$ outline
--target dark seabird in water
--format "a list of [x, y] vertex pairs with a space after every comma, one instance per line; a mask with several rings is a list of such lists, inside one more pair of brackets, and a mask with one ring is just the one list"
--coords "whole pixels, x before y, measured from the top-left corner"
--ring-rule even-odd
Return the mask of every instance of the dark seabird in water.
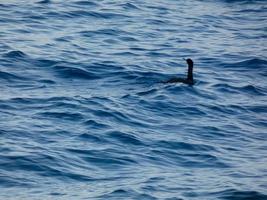
[[193, 59], [188, 58], [190, 59], [186, 59], [186, 61], [188, 65], [188, 69], [187, 78], [178, 78], [180, 77], [171, 78], [170, 80], [163, 82], [166, 83], [182, 83], [190, 85], [193, 85], [194, 84], [193, 75], [193, 64], [194, 64], [192, 60]]

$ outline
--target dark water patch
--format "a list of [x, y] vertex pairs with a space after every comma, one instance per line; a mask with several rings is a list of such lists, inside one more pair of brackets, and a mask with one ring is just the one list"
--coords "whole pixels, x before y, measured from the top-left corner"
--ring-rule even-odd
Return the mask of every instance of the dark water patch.
[[121, 72], [122, 74], [125, 70], [125, 68], [124, 67], [119, 65], [119, 64], [112, 62], [96, 62], [89, 65], [91, 66], [88, 66], [88, 69], [90, 69], [90, 71], [95, 71], [93, 72], [101, 74], [101, 76], [105, 76], [103, 77], [110, 75], [108, 74], [112, 74], [112, 75], [109, 76], [113, 76], [113, 74], [111, 73], [117, 72]]
[[106, 123], [105, 125], [112, 126], [113, 123], [122, 123], [127, 126], [128, 126], [147, 127], [148, 125], [147, 124], [142, 122], [142, 120], [138, 119], [131, 119], [131, 116], [130, 116], [123, 112], [119, 112], [115, 110], [105, 109], [100, 109], [96, 110], [92, 110], [91, 113], [93, 113], [95, 117], [100, 118], [103, 122], [107, 122]]
[[116, 37], [125, 35], [126, 36], [130, 36], [131, 34], [132, 33], [128, 32], [122, 30], [118, 27], [114, 28], [104, 29], [95, 30], [85, 31], [82, 31], [78, 33], [85, 37], [99, 37], [101, 35], [107, 36], [111, 36]]
[[142, 142], [135, 136], [134, 135], [116, 131], [112, 131], [112, 132], [107, 133], [107, 136], [110, 138], [115, 139], [126, 145], [144, 145], [143, 142]]
[[77, 1], [73, 3], [79, 5], [84, 6], [86, 6], [93, 7], [91, 6], [95, 7], [99, 5], [95, 2], [83, 1]]
[[177, 117], [183, 117], [187, 115], [188, 114], [194, 116], [204, 116], [207, 114], [202, 109], [194, 106], [188, 106], [179, 104], [180, 102], [174, 103], [176, 102], [171, 103], [168, 101], [166, 100], [169, 99], [165, 96], [159, 96], [155, 97], [160, 99], [158, 100], [153, 100], [147, 101], [141, 100], [140, 103], [141, 104], [146, 108], [152, 111], [160, 112], [159, 113], [159, 115]]
[[243, 9], [235, 12], [238, 13], [242, 14], [245, 13], [250, 13], [254, 14], [257, 13], [261, 13], [262, 11], [262, 13], [266, 12], [267, 9], [265, 8], [260, 9], [256, 9], [250, 8], [252, 9]]
[[86, 121], [83, 123], [87, 126], [89, 127], [87, 128], [98, 129], [102, 129], [109, 128], [109, 126], [103, 123], [100, 123], [94, 120], [91, 119]]
[[66, 195], [66, 193], [56, 192], [53, 192], [49, 193], [49, 195], [54, 196], [62, 196]]
[[34, 64], [38, 65], [36, 66], [45, 67], [51, 67], [55, 65], [60, 64], [60, 62], [58, 61], [46, 59], [38, 59], [34, 61]]
[[159, 91], [156, 89], [151, 89], [149, 90], [136, 93], [138, 96], [143, 96], [153, 94], [155, 94]]
[[236, 104], [233, 105], [229, 104], [225, 106], [227, 107], [226, 108], [230, 110], [232, 110], [239, 114], [243, 113], [247, 113], [248, 111], [248, 110], [245, 106], [241, 105], [243, 106], [239, 105], [234, 105]]
[[149, 194], [143, 194], [131, 189], [117, 189], [109, 193], [96, 197], [96, 199], [125, 199], [130, 198], [135, 200], [139, 199], [146, 200], [155, 200], [159, 199]]
[[267, 195], [261, 193], [256, 191], [242, 191], [234, 189], [229, 189], [224, 191], [216, 193], [216, 195], [220, 198], [218, 199], [233, 200], [265, 200], [267, 199]]
[[18, 98], [13, 98], [8, 101], [13, 104], [15, 103], [16, 104], [32, 104], [34, 100], [35, 99], [29, 98], [24, 98], [16, 97]]
[[73, 38], [73, 36], [64, 36], [62, 37], [56, 38], [55, 41], [60, 42], [64, 43], [62, 42], [68, 42], [72, 40]]
[[163, 4], [162, 6], [156, 5], [147, 5], [146, 8], [156, 11], [158, 11], [162, 14], [166, 14], [166, 12], [171, 8], [165, 7]]
[[56, 82], [52, 80], [48, 80], [44, 79], [43, 80], [39, 80], [40, 83], [51, 84], [56, 84]]
[[[97, 11], [99, 12], [93, 11], [75, 10], [76, 11], [72, 11], [61, 13], [62, 17], [69, 18], [75, 18], [75, 19], [79, 17], [87, 17], [92, 19], [92, 18], [96, 20], [104, 20], [102, 19], [108, 20], [117, 19], [128, 18], [128, 16], [126, 15], [113, 12], [109, 12]], [[57, 13], [50, 12], [50, 16], [51, 15], [55, 16], [56, 14]]]
[[213, 147], [205, 144], [195, 144], [183, 142], [165, 141], [160, 141], [155, 144], [158, 148], [165, 148], [175, 150], [195, 151], [215, 151], [217, 150]]
[[[203, 106], [208, 109], [209, 109], [208, 112], [214, 112], [223, 116], [232, 115], [232, 116], [234, 115], [238, 115], [240, 113], [240, 109], [236, 108], [235, 106], [233, 107], [226, 105], [217, 104], [211, 105], [207, 105], [207, 104]], [[242, 110], [244, 111], [243, 108]]]
[[235, 92], [234, 88], [230, 85], [226, 83], [221, 83], [219, 84], [215, 84], [214, 87], [221, 92], [234, 93], [235, 93]]
[[[227, 135], [227, 134], [222, 128], [206, 125], [201, 125], [201, 128], [199, 128], [204, 130], [201, 134], [203, 138], [207, 138], [209, 140], [216, 140], [221, 138], [225, 138]], [[228, 126], [232, 128], [230, 129], [234, 129], [234, 127]]]
[[4, 102], [6, 101], [0, 100], [0, 108], [3, 113], [3, 110], [13, 110], [17, 108], [7, 103]]
[[70, 67], [59, 65], [55, 65], [54, 67], [53, 65], [54, 71], [55, 72], [56, 72], [58, 76], [62, 78], [79, 79], [84, 79], [93, 80], [99, 78], [99, 77], [95, 75], [95, 74], [88, 71], [82, 68], [78, 67]]
[[[32, 21], [32, 23], [36, 23], [37, 24], [39, 20], [40, 21], [43, 21], [47, 18], [45, 16], [38, 14], [34, 15], [32, 15], [28, 17], [29, 18], [27, 19]], [[31, 31], [26, 30], [22, 30], [22, 32], [29, 33], [30, 35]], [[42, 26], [40, 26], [40, 28], [45, 28]], [[39, 25], [35, 25], [37, 26]]]
[[11, 5], [3, 4], [5, 3], [0, 3], [1, 10], [3, 8], [7, 8]]
[[89, 176], [81, 174], [75, 173], [73, 173], [67, 170], [61, 169], [63, 170], [60, 170], [56, 168], [48, 167], [46, 171], [43, 171], [37, 174], [44, 177], [50, 177], [52, 176], [62, 181], [67, 182], [72, 182], [73, 180], [83, 182], [90, 182], [95, 180]]
[[63, 12], [58, 12], [51, 10], [46, 11], [48, 12], [43, 13], [48, 19], [51, 18], [58, 20], [65, 20], [70, 18], [72, 17], [67, 14], [69, 13]]
[[136, 164], [136, 161], [135, 161], [131, 158], [129, 156], [121, 155], [117, 155], [110, 152], [109, 151], [109, 150], [90, 150], [70, 149], [66, 149], [69, 151], [78, 155], [84, 161], [93, 165], [100, 166], [98, 167], [109, 169], [120, 167], [132, 166], [130, 165], [132, 164]]
[[128, 75], [135, 77], [136, 83], [153, 83], [155, 84], [160, 83], [163, 81], [161, 80], [167, 79], [168, 75], [157, 72], [141, 71], [129, 71]]
[[3, 80], [10, 81], [8, 82], [19, 81], [28, 81], [29, 79], [25, 77], [20, 76], [13, 73], [3, 72], [5, 71], [0, 71], [0, 81], [1, 79]]
[[[92, 97], [87, 97], [89, 98], [81, 97], [77, 98], [77, 101], [83, 105], [89, 105], [94, 107], [95, 108], [103, 108], [101, 109], [106, 110], [110, 109], [104, 106], [105, 105], [110, 103], [111, 104], [113, 103], [112, 99], [102, 96], [101, 97], [99, 96], [94, 96]], [[94, 109], [93, 109], [92, 110], [96, 110]], [[91, 112], [91, 110], [89, 111]]]
[[3, 57], [7, 58], [14, 59], [26, 58], [27, 56], [24, 52], [17, 50], [13, 50], [15, 51], [10, 51], [7, 53], [3, 54]]
[[242, 87], [239, 89], [243, 92], [248, 93], [252, 95], [258, 95], [263, 96], [265, 95], [264, 91], [263, 91], [259, 88], [253, 85], [247, 85]]
[[231, 63], [223, 63], [219, 64], [222, 65], [224, 69], [225, 68], [233, 68], [231, 69], [236, 70], [241, 69], [245, 71], [250, 70], [266, 70], [267, 62], [267, 61], [263, 59], [254, 58], [252, 59], [251, 59], [239, 62]]
[[72, 171], [68, 168], [63, 167], [68, 163], [61, 160], [61, 158], [50, 155], [42, 155], [38, 154], [40, 155], [17, 156], [9, 156], [7, 162], [1, 163], [3, 167], [4, 166], [8, 166], [9, 170], [13, 171], [23, 171], [27, 172], [28, 171], [32, 173], [35, 173], [41, 176], [49, 177], [53, 176], [63, 180], [66, 181], [69, 179], [74, 180], [85, 181], [89, 181], [93, 180], [89, 177], [85, 175], [71, 172]]
[[236, 3], [247, 4], [256, 3], [261, 2], [259, 1], [255, 0], [257, 1], [253, 0], [221, 0], [227, 3]]
[[151, 151], [151, 154], [158, 158], [157, 159], [167, 163], [170, 165], [178, 165], [184, 167], [189, 167], [189, 165], [192, 169], [194, 166], [198, 166], [198, 168], [230, 168], [230, 166], [224, 162], [220, 161], [216, 156], [210, 154], [197, 151], [194, 153], [195, 152], [189, 153], [185, 153], [188, 151], [185, 149], [181, 149], [178, 151], [174, 149], [165, 149], [157, 150], [155, 149]]
[[17, 187], [19, 188], [34, 187], [34, 184], [37, 184], [33, 182], [28, 179], [16, 177], [8, 176], [0, 176], [0, 183], [3, 188]]
[[110, 120], [114, 120], [119, 122], [120, 121], [127, 121], [128, 118], [127, 115], [124, 114], [120, 112], [111, 110], [97, 110], [93, 111], [93, 113], [94, 115], [103, 119]]
[[7, 104], [5, 105], [13, 106], [17, 108], [21, 108], [38, 109], [36, 108], [42, 109], [47, 108], [55, 109], [61, 106], [67, 106], [70, 108], [77, 108], [74, 103], [75, 102], [75, 98], [61, 97], [42, 98], [23, 98], [17, 97], [15, 98], [8, 99], [6, 100], [2, 100], [2, 103]]
[[1, 160], [1, 166], [8, 168], [11, 171], [17, 171], [15, 170], [24, 171], [36, 171], [34, 172], [43, 171], [42, 166], [41, 166], [35, 162], [34, 158], [30, 156], [7, 156], [9, 157], [5, 157], [5, 160]]
[[[4, 53], [8, 52], [9, 50], [10, 52], [11, 47], [3, 42], [3, 43], [0, 44], [0, 50], [1, 54]], [[0, 34], [1, 36], [1, 32]]]
[[173, 55], [169, 55], [169, 54], [157, 51], [151, 51], [147, 53], [146, 52], [146, 56], [151, 57], [158, 57], [156, 58], [161, 57], [170, 57]]
[[247, 94], [251, 95], [264, 96], [266, 92], [264, 91], [260, 88], [256, 86], [252, 85], [238, 86], [234, 86], [233, 84], [221, 83], [220, 84], [216, 84], [212, 87], [215, 87], [218, 91], [227, 93], [232, 94]]
[[133, 3], [127, 2], [129, 3], [124, 3], [120, 5], [121, 7], [127, 10], [140, 10], [140, 7], [138, 7], [132, 2]]
[[[64, 110], [67, 109], [73, 111], [77, 111], [86, 108], [79, 104], [80, 103], [75, 102], [74, 98], [70, 98], [73, 100], [69, 101], [69, 100], [64, 102], [64, 101], [50, 101], [50, 100], [49, 98], [48, 101], [49, 103], [49, 100], [51, 104], [45, 108], [48, 109], [60, 109]], [[66, 101], [68, 99], [67, 97]]]
[[123, 52], [113, 53], [114, 56], [127, 56], [125, 57], [132, 56], [137, 56], [139, 55], [131, 52], [124, 52], [126, 51]]
[[40, 4], [47, 4], [52, 3], [51, 0], [43, 0], [36, 3]]
[[267, 113], [267, 106], [265, 105], [256, 105], [252, 106], [253, 105], [249, 106], [245, 106], [246, 109], [253, 112], [258, 113]]
[[69, 120], [74, 122], [76, 121], [80, 121], [84, 119], [82, 118], [84, 118], [82, 114], [78, 113], [62, 112], [41, 112], [36, 116], [40, 116], [46, 118], [53, 118], [61, 120]]
[[84, 134], [80, 134], [79, 137], [80, 139], [84, 141], [88, 141], [94, 143], [104, 143], [106, 140], [103, 138], [96, 135], [93, 134], [95, 133], [82, 133]]
[[[139, 40], [134, 37], [126, 36], [121, 36], [120, 35], [119, 40], [126, 42], [138, 42]], [[135, 53], [134, 55], [136, 55]]]
[[146, 21], [148, 24], [155, 25], [163, 26], [167, 24], [169, 22], [167, 20], [159, 19], [147, 19]]

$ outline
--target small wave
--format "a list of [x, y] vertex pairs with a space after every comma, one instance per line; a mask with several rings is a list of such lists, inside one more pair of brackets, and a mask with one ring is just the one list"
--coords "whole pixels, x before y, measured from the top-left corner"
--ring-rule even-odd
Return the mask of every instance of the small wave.
[[169, 78], [169, 75], [160, 73], [158, 72], [152, 72], [146, 71], [148, 72], [136, 71], [128, 71], [127, 74], [128, 76], [132, 76], [137, 83], [159, 83], [163, 80]]
[[61, 63], [59, 62], [54, 60], [44, 59], [38, 59], [34, 61], [33, 60], [34, 64], [35, 64], [42, 67], [50, 67]]
[[56, 84], [56, 82], [52, 80], [44, 79], [40, 79], [42, 80], [38, 80], [38, 82], [48, 84]]
[[256, 95], [265, 96], [265, 95], [264, 91], [260, 89], [260, 88], [253, 85], [247, 85], [242, 87], [239, 89], [243, 92], [250, 93], [248, 94]]
[[91, 128], [98, 129], [102, 129], [110, 127], [109, 126], [105, 124], [97, 122], [94, 120], [88, 120], [84, 122], [85, 125], [90, 127]]
[[216, 168], [227, 168], [231, 167], [227, 164], [228, 163], [222, 162], [220, 158], [207, 152], [207, 153], [200, 151], [194, 150], [196, 151], [189, 151], [185, 149], [181, 148], [178, 152], [177, 149], [173, 149], [167, 148], [168, 149], [162, 148], [156, 148], [151, 150], [152, 160], [159, 162], [166, 162], [166, 164], [171, 165], [179, 165], [183, 167], [188, 167], [190, 166], [191, 168], [195, 166], [203, 168], [211, 168], [209, 167]]
[[215, 193], [220, 199], [231, 200], [265, 200], [267, 199], [267, 195], [261, 193], [256, 191], [242, 191], [234, 189], [229, 189], [219, 192]]
[[0, 183], [2, 187], [10, 188], [11, 187], [33, 187], [34, 182], [30, 181], [29, 179], [16, 177], [12, 176], [1, 176], [0, 174]]
[[[74, 11], [70, 11], [62, 13], [61, 12], [62, 17], [73, 18], [84, 17], [88, 17], [96, 19], [117, 19], [128, 18], [128, 16], [126, 15], [121, 14], [117, 13], [108, 12], [104, 12], [98, 11], [100, 12], [92, 11], [76, 10]], [[52, 13], [50, 14], [55, 15], [57, 14], [52, 12]]]
[[[136, 37], [124, 36], [119, 36], [119, 38], [118, 39], [122, 41], [129, 42], [138, 42], [139, 41]], [[133, 53], [130, 55], [140, 55], [135, 53], [130, 52]]]
[[252, 3], [255, 1], [253, 0], [221, 0], [227, 3], [237, 3], [235, 2], [240, 3]]
[[59, 104], [66, 106], [66, 107], [71, 104], [67, 104], [66, 102], [72, 102], [76, 100], [73, 98], [65, 97], [61, 97], [57, 96], [59, 97], [43, 98], [23, 98], [21, 97], [11, 98], [7, 100], [5, 100], [5, 104], [6, 103], [9, 105], [15, 105], [17, 104], [21, 106], [22, 105], [29, 105], [33, 106], [43, 104], [44, 108], [46, 106], [51, 106], [51, 108], [55, 108], [56, 107], [61, 105]]
[[131, 124], [131, 121], [127, 115], [121, 112], [120, 112], [113, 110], [100, 109], [96, 110], [93, 110], [92, 112], [96, 117], [101, 118], [104, 120], [105, 119], [109, 120], [107, 121], [124, 122], [128, 124]]
[[89, 7], [94, 6], [94, 7], [98, 6], [98, 4], [94, 2], [86, 1], [78, 1], [74, 2], [74, 4], [84, 6], [91, 6]]
[[12, 81], [19, 81], [17, 80], [22, 81], [30, 80], [24, 77], [19, 76], [11, 73], [0, 71], [0, 80], [3, 79], [3, 80]]
[[90, 70], [94, 70], [92, 69], [98, 70], [96, 71], [102, 74], [106, 73], [119, 72], [124, 71], [125, 69], [124, 67], [117, 64], [113, 62], [105, 61], [104, 62], [94, 63], [93, 62], [90, 66]]
[[24, 58], [28, 56], [24, 53], [24, 52], [16, 50], [17, 51], [11, 51], [7, 53], [3, 54], [3, 57], [10, 58]]
[[151, 89], [149, 90], [136, 93], [137, 95], [141, 96], [153, 94], [157, 93], [159, 91], [156, 89]]
[[127, 32], [122, 30], [117, 27], [115, 28], [108, 28], [96, 30], [84, 31], [78, 32], [83, 36], [87, 37], [98, 36], [99, 38], [99, 35], [112, 36], [121, 36], [125, 35], [129, 36], [131, 34]]
[[74, 149], [70, 148], [66, 150], [77, 155], [78, 156], [86, 162], [97, 166], [102, 168], [106, 168], [110, 169], [114, 167], [114, 168], [128, 166], [126, 165], [131, 165], [136, 163], [137, 162], [128, 156], [125, 156], [121, 154], [117, 154], [113, 152], [111, 152], [107, 149], [103, 150], [90, 150]]
[[244, 71], [251, 70], [257, 70], [257, 71], [261, 70], [266, 71], [267, 61], [262, 59], [254, 58], [252, 59], [251, 59], [239, 62], [231, 63], [221, 63], [220, 65], [224, 68], [232, 68], [234, 70], [240, 70], [240, 69]]
[[53, 65], [54, 70], [58, 75], [59, 77], [66, 78], [71, 78], [86, 79], [93, 80], [99, 78], [99, 77], [92, 73], [87, 71], [87, 70], [81, 68], [75, 67], [68, 67], [59, 65], [55, 65], [54, 67]]
[[266, 66], [267, 65], [267, 61], [265, 60], [254, 58], [255, 59], [251, 59], [236, 63], [235, 64], [235, 65], [240, 66], [246, 66], [250, 67], [250, 66], [254, 68], [254, 69], [257, 68], [255, 69], [262, 67], [262, 66]]
[[135, 3], [128, 3], [130, 2], [119, 5], [121, 6], [125, 9], [130, 10], [134, 10], [132, 9], [136, 10], [140, 10], [141, 9], [134, 4]]
[[104, 143], [106, 140], [105, 139], [92, 134], [86, 133], [82, 133], [84, 134], [80, 134], [78, 137], [82, 140], [88, 142], [88, 141], [94, 143]]
[[266, 105], [262, 104], [263, 105], [258, 105], [252, 106], [254, 105], [248, 106], [246, 106], [246, 110], [247, 109], [251, 111], [257, 113], [266, 113], [267, 107]]
[[241, 86], [239, 87], [235, 86], [225, 83], [221, 84], [217, 84], [213, 85], [217, 90], [221, 92], [234, 93], [241, 94], [241, 93], [245, 94], [256, 95], [263, 96], [265, 95], [265, 91], [258, 87], [253, 85], [249, 85]]
[[108, 135], [110, 139], [111, 138], [115, 139], [123, 143], [123, 144], [130, 145], [144, 145], [140, 140], [136, 138], [136, 136], [120, 132], [116, 131], [113, 131], [106, 134]]
[[[157, 200], [158, 198], [149, 194], [140, 193], [134, 190], [128, 189], [124, 189], [120, 188], [110, 192], [107, 194], [102, 195], [97, 197], [97, 199], [132, 199], [153, 200]], [[168, 200], [180, 200], [182, 199], [173, 198], [165, 199]]]
[[66, 120], [75, 121], [79, 121], [83, 119], [83, 115], [79, 113], [62, 112], [42, 112], [37, 114], [37, 115], [40, 116], [47, 118], [53, 118]]
[[40, 4], [46, 4], [51, 3], [51, 0], [43, 0], [36, 3]]
[[164, 141], [158, 141], [155, 145], [160, 148], [164, 148], [176, 150], [194, 151], [216, 151], [216, 149], [212, 146], [204, 144], [195, 144], [183, 142], [166, 141], [162, 140]]

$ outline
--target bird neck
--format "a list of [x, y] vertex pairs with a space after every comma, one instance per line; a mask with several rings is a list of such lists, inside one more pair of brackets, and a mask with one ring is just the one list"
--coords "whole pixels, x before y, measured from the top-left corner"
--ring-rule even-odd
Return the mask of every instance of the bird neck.
[[193, 66], [188, 66], [188, 69], [187, 80], [193, 81]]

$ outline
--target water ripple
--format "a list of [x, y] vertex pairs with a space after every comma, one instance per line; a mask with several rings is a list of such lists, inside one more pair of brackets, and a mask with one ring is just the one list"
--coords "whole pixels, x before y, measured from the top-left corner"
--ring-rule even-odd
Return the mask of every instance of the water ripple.
[[[52, 0], [24, 1], [13, 0], [0, 3], [1, 40], [0, 53], [0, 199], [10, 200], [25, 199], [160, 199], [169, 200], [204, 199], [210, 200], [219, 199], [267, 199], [266, 142], [267, 114], [266, 109], [267, 77], [266, 36], [266, 2], [258, 0], [176, 1], [131, 1], [91, 0], [56, 1]], [[187, 66], [183, 58], [190, 58], [194, 60], [194, 78], [197, 84], [190, 86], [181, 83], [163, 84], [172, 77], [186, 77]]]

